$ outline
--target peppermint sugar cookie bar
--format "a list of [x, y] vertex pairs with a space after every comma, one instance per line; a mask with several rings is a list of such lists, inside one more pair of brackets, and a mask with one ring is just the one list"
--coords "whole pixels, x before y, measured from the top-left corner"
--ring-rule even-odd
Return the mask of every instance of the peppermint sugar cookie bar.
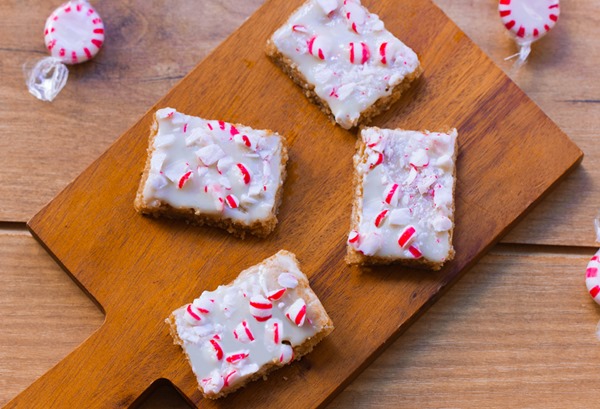
[[455, 129], [445, 133], [382, 129], [372, 127], [362, 129], [355, 156], [354, 197], [352, 216], [346, 259], [349, 264], [386, 264], [397, 263], [415, 267], [424, 267], [438, 271], [445, 262], [455, 257], [452, 242], [454, 223], [455, 162], [457, 151], [457, 133]]
[[373, 117], [386, 110], [399, 98], [401, 94], [421, 73], [420, 63], [414, 51], [385, 29], [384, 24], [377, 15], [371, 13], [357, 0], [309, 0], [295, 11], [285, 24], [274, 33], [267, 43], [267, 53], [304, 91], [306, 95], [343, 128], [349, 129], [360, 124], [366, 124]]
[[150, 135], [147, 161], [134, 204], [135, 210], [144, 214], [184, 219], [193, 224], [217, 226], [243, 238], [246, 232], [262, 237], [272, 232], [278, 222], [276, 217], [282, 194], [282, 187], [286, 174], [285, 167], [288, 157], [284, 138], [276, 133], [266, 130], [255, 130], [249, 127], [215, 120], [207, 120], [182, 114], [171, 108], [157, 110]]
[[194, 301], [174, 311], [167, 320], [175, 343], [181, 346], [199, 383], [199, 388], [205, 397], [215, 399], [234, 391], [278, 368], [302, 357], [334, 329], [333, 324], [321, 303], [310, 287], [307, 277], [300, 271], [297, 260], [292, 253], [283, 250], [259, 264], [245, 270], [229, 285], [219, 286], [215, 291], [205, 291]]

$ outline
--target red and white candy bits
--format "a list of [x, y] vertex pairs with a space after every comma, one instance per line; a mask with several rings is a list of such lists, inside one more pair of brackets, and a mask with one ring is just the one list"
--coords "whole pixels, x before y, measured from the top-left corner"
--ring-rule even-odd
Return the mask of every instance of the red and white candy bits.
[[508, 58], [518, 57], [516, 65], [519, 66], [523, 64], [527, 58], [531, 50], [531, 44], [542, 37], [553, 28], [558, 20], [560, 13], [559, 0], [499, 0], [499, 13], [503, 23], [513, 36], [520, 48], [520, 52]]
[[258, 321], [261, 322], [267, 321], [272, 315], [272, 310], [273, 306], [272, 302], [263, 296], [259, 294], [251, 297], [249, 305], [251, 315]]
[[59, 59], [66, 64], [74, 64], [87, 61], [94, 57], [100, 49], [104, 41], [104, 25], [101, 18], [94, 9], [85, 0], [74, 0], [66, 3], [55, 10], [46, 21], [45, 30], [45, 43], [52, 56]]
[[306, 314], [307, 307], [305, 302], [302, 298], [298, 298], [287, 310], [285, 316], [292, 322], [298, 326], [302, 326], [305, 322]]
[[104, 42], [105, 31], [103, 21], [92, 6], [85, 0], [71, 0], [58, 7], [47, 19], [44, 32], [45, 45], [51, 55], [39, 61], [27, 75], [27, 85], [31, 94], [44, 101], [52, 101], [65, 85], [68, 77], [68, 70], [64, 64], [76, 64], [90, 60], [97, 54]]
[[[587, 289], [590, 295], [596, 303], [600, 304], [600, 251], [599, 249], [591, 259], [587, 266], [586, 272], [585, 279]], [[595, 227], [597, 238], [600, 243], [600, 213], [595, 220]]]
[[587, 289], [589, 293], [596, 303], [600, 304], [600, 277], [599, 273], [600, 267], [600, 250], [593, 256], [587, 266], [585, 280]]

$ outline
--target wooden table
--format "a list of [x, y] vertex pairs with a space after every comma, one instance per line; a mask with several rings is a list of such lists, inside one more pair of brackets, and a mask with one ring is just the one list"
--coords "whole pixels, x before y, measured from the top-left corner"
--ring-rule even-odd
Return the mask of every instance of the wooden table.
[[[600, 391], [599, 373], [600, 343], [594, 334], [600, 310], [586, 293], [583, 270], [597, 246], [592, 225], [600, 200], [600, 166], [591, 165], [598, 148], [593, 142], [594, 132], [600, 128], [600, 51], [600, 4], [595, 0], [563, 0], [560, 24], [546, 38], [535, 44], [529, 64], [517, 74], [510, 72], [511, 64], [502, 60], [516, 50], [497, 17], [496, 1], [436, 0], [438, 4], [574, 140], [587, 155], [583, 163], [432, 308], [329, 405], [333, 408], [394, 407], [484, 407], [579, 408], [596, 407]], [[0, 2], [0, 233], [0, 405], [4, 404], [52, 366], [101, 325], [104, 316], [25, 230], [25, 222], [99, 155], [148, 108], [261, 4], [261, 0], [200, 0], [94, 2], [107, 24], [108, 38], [100, 59], [71, 69], [68, 85], [51, 105], [36, 100], [25, 90], [21, 68], [24, 62], [45, 56], [41, 33], [45, 18], [57, 4], [35, 0]], [[188, 407], [169, 385], [159, 385], [142, 406], [147, 408]]]

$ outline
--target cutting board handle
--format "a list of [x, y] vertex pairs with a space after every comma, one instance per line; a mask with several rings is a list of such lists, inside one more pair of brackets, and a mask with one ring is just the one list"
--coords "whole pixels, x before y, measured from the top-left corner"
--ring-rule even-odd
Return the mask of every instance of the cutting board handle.
[[[128, 408], [161, 376], [151, 368], [159, 365], [142, 365], [142, 359], [149, 357], [140, 351], [136, 354], [128, 337], [116, 338], [111, 334], [110, 325], [105, 323], [75, 350], [44, 375], [8, 403], [4, 409], [25, 408], [29, 409], [40, 408]], [[143, 366], [145, 370], [136, 369]]]

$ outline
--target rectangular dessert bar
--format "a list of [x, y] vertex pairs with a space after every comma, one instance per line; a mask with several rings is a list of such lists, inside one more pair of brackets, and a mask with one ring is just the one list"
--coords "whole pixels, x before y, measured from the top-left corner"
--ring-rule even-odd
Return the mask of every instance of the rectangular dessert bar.
[[354, 197], [350, 234], [348, 240], [347, 262], [351, 264], [383, 264], [400, 263], [408, 266], [423, 267], [439, 270], [445, 262], [455, 257], [452, 242], [454, 223], [455, 162], [457, 151], [457, 131], [454, 129], [446, 133], [382, 129], [372, 127], [362, 129], [355, 156]]
[[313, 347], [334, 329], [333, 324], [320, 301], [310, 287], [307, 277], [300, 271], [297, 260], [293, 254], [283, 250], [259, 264], [244, 270], [231, 284], [219, 286], [215, 291], [205, 291], [194, 301], [174, 311], [167, 321], [176, 344], [181, 346], [199, 383], [199, 388], [206, 398], [216, 399], [236, 390], [253, 380], [263, 377], [269, 372], [300, 358], [311, 351]]
[[134, 204], [135, 210], [144, 214], [184, 219], [199, 226], [205, 224], [223, 228], [241, 237], [247, 232], [259, 236], [265, 236], [272, 232], [278, 222], [276, 216], [281, 199], [283, 183], [286, 175], [285, 167], [288, 157], [284, 137], [267, 130], [255, 130], [249, 127], [184, 115], [171, 108], [157, 110], [150, 135], [147, 161]]
[[377, 15], [371, 13], [357, 0], [309, 0], [295, 11], [285, 24], [274, 33], [267, 43], [267, 53], [304, 91], [308, 98], [320, 106], [323, 111], [345, 129], [369, 122], [371, 118], [386, 110], [399, 98], [401, 94], [421, 73], [418, 57], [413, 51], [387, 30]]

